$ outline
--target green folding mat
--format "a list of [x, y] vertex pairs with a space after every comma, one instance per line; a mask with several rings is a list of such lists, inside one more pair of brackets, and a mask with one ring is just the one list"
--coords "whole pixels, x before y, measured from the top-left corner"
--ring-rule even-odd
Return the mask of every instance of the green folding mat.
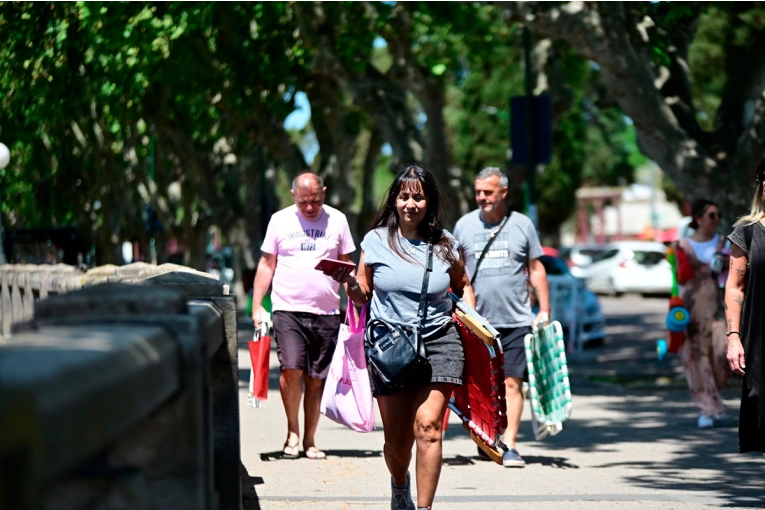
[[524, 344], [526, 353], [528, 372], [529, 399], [531, 404], [533, 430], [537, 441], [549, 435], [555, 435], [562, 430], [564, 422], [570, 417], [572, 409], [572, 400], [567, 365], [565, 344], [560, 323], [555, 320], [542, 329], [532, 328], [532, 334], [525, 335]]

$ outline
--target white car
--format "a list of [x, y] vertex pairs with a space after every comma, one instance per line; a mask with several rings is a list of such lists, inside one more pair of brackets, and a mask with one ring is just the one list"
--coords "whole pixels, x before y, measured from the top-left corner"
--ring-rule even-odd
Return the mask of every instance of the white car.
[[602, 255], [606, 248], [606, 245], [590, 244], [580, 244], [569, 247], [561, 248], [559, 257], [564, 260], [573, 276], [581, 278], [585, 276], [589, 265], [601, 255]]
[[586, 275], [588, 286], [593, 292], [610, 294], [617, 296], [627, 292], [650, 294], [670, 294], [672, 285], [672, 278], [671, 267], [666, 258], [667, 247], [661, 243], [638, 241], [623, 241], [609, 244], [603, 254], [589, 265], [586, 270]]

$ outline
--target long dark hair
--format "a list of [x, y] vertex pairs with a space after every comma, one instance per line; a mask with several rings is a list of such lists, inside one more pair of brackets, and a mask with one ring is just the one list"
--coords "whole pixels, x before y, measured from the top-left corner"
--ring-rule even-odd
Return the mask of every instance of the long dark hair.
[[703, 216], [706, 212], [709, 207], [713, 206], [719, 209], [719, 206], [714, 202], [710, 200], [704, 199], [698, 199], [692, 203], [691, 208], [691, 216], [692, 220], [689, 224], [689, 228], [698, 229], [699, 225], [697, 219], [699, 217]]
[[419, 183], [426, 198], [427, 206], [425, 217], [419, 224], [417, 229], [418, 235], [434, 246], [434, 254], [451, 267], [458, 263], [452, 249], [452, 242], [445, 234], [441, 220], [442, 206], [442, 194], [439, 186], [434, 176], [429, 170], [417, 165], [408, 165], [400, 171], [387, 191], [386, 197], [373, 223], [373, 229], [386, 228], [388, 244], [393, 251], [404, 259], [416, 260], [404, 251], [399, 235], [400, 222], [396, 205], [398, 196], [402, 188], [411, 189]]

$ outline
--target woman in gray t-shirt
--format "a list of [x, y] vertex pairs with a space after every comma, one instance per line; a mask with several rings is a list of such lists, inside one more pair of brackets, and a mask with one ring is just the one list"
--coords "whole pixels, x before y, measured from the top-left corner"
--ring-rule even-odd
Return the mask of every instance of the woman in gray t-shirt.
[[413, 378], [403, 390], [392, 392], [384, 388], [372, 388], [378, 400], [385, 435], [384, 456], [391, 475], [392, 493], [391, 507], [397, 509], [415, 509], [410, 493], [409, 468], [413, 443], [417, 444], [417, 507], [430, 508], [434, 499], [442, 464], [442, 428], [445, 411], [454, 386], [462, 383], [464, 356], [461, 341], [451, 318], [452, 304], [447, 294], [449, 288], [464, 299], [471, 307], [475, 307], [475, 299], [453, 236], [442, 228], [440, 217], [441, 196], [433, 173], [413, 164], [399, 173], [388, 191], [387, 198], [370, 231], [361, 243], [362, 251], [357, 276], [341, 268], [331, 275], [346, 286], [348, 295], [356, 304], [370, 303], [369, 315], [395, 324], [412, 325], [416, 324], [426, 262], [427, 246], [433, 244], [433, 269], [429, 278], [427, 296], [427, 314], [421, 326], [430, 365]]

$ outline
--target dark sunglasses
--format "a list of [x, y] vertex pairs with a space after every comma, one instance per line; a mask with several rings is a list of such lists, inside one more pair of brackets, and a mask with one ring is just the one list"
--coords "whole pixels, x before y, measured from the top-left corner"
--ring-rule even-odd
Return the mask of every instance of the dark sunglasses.
[[711, 212], [706, 215], [709, 219], [721, 219], [722, 217], [722, 215], [718, 212]]
[[759, 183], [765, 182], [765, 172], [758, 172], [757, 174], [756, 172], [755, 180], [758, 184]]

